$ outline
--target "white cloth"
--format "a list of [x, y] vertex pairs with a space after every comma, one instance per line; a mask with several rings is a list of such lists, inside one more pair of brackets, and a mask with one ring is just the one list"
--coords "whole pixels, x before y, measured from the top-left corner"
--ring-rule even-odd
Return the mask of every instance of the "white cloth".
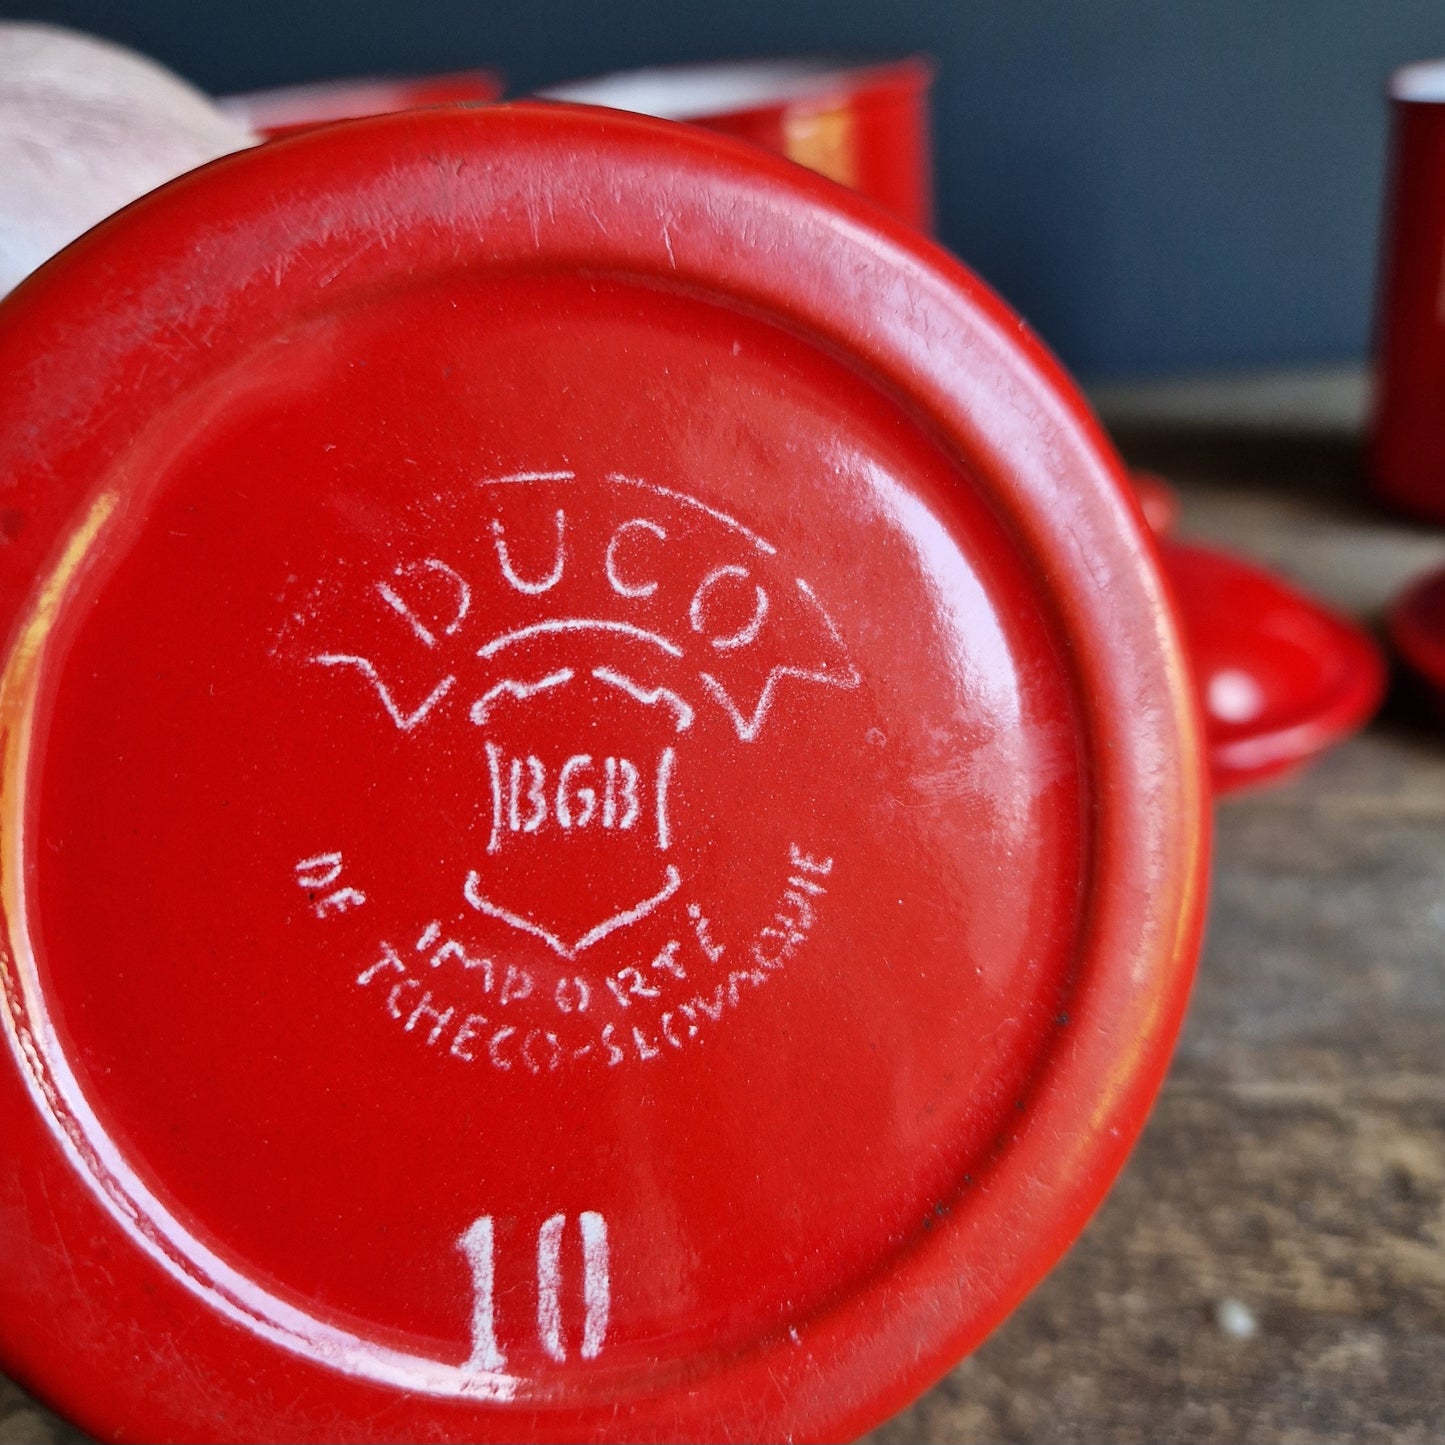
[[0, 21], [0, 294], [6, 292], [63, 246], [140, 195], [207, 161], [255, 143], [246, 128], [221, 113], [205, 95], [157, 63], [112, 42], [46, 25]]

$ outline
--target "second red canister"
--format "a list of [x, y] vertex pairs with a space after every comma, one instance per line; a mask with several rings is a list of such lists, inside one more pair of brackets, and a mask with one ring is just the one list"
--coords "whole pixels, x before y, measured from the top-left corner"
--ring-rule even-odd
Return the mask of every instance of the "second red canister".
[[1397, 508], [1437, 522], [1445, 522], [1445, 59], [1404, 67], [1391, 81], [1392, 123], [1391, 174], [1382, 242], [1376, 338], [1375, 391], [1368, 460], [1371, 482], [1380, 496]]

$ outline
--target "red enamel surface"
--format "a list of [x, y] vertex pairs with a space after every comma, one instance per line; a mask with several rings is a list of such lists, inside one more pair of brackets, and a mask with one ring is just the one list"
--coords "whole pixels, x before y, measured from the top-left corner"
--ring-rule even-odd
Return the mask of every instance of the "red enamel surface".
[[222, 163], [153, 197], [61, 257], [0, 310], [0, 366], [25, 381], [0, 399], [0, 463], [16, 533], [0, 560], [11, 638], [0, 703], [5, 732], [3, 879], [7, 1040], [0, 1090], [13, 1138], [0, 1179], [0, 1336], [6, 1367], [95, 1431], [124, 1438], [827, 1438], [858, 1432], [906, 1401], [981, 1337], [1068, 1245], [1120, 1165], [1164, 1070], [1196, 950], [1208, 837], [1190, 695], [1157, 576], [1111, 454], [1077, 398], [997, 302], [937, 251], [781, 163], [659, 123], [527, 107], [398, 118], [317, 133]]
[[1216, 793], [1226, 793], [1281, 777], [1305, 764], [1364, 725], [1379, 706], [1385, 687], [1385, 670], [1378, 646], [1361, 629], [1262, 569], [1217, 550], [1169, 541], [1161, 544], [1165, 573], [1175, 594], [1203, 708], [1211, 774]]

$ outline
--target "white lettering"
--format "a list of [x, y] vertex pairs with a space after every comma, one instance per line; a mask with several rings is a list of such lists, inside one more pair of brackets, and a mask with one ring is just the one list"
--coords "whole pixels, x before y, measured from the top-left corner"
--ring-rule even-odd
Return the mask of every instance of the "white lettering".
[[450, 1046], [449, 1051], [453, 1056], [467, 1062], [474, 1062], [475, 1056], [466, 1048], [482, 1027], [487, 1026], [488, 1020], [484, 1015], [472, 1013], [467, 1015], [457, 1029]]
[[629, 830], [635, 825], [640, 811], [638, 792], [639, 774], [635, 764], [625, 758], [614, 758], [609, 756], [605, 761], [606, 784], [603, 805], [602, 827]]
[[632, 1035], [640, 1060], [647, 1061], [658, 1057], [661, 1051], [659, 1046], [649, 1040], [638, 1025], [632, 1028]]
[[427, 990], [410, 1014], [404, 1026], [406, 1032], [414, 1031], [419, 1020], [427, 1016], [435, 1021], [427, 1036], [427, 1046], [434, 1046], [453, 1017], [455, 1012], [454, 1008], [449, 1007], [442, 1011], [432, 1004], [432, 993]]
[[524, 1038], [522, 1049], [523, 1062], [531, 1073], [538, 1074], [544, 1071], [554, 1072], [561, 1066], [562, 1054], [560, 1042], [554, 1033], [532, 1030]]
[[832, 858], [822, 859], [817, 859], [801, 851], [795, 843], [790, 847], [790, 858], [792, 865], [806, 872], [826, 876], [831, 873], [833, 866]]
[[607, 1226], [604, 1218], [599, 1212], [583, 1211], [579, 1217], [583, 1243], [584, 1271], [584, 1326], [581, 1353], [584, 1358], [595, 1358], [600, 1352], [605, 1341], [610, 1319], [610, 1256]]
[[607, 1064], [609, 1068], [615, 1067], [622, 1062], [625, 1056], [623, 1049], [614, 1042], [615, 1026], [609, 1022], [603, 1027], [600, 1037], [600, 1041], [608, 1053]]
[[610, 539], [606, 549], [604, 561], [606, 576], [614, 591], [626, 598], [646, 598], [656, 592], [659, 584], [654, 580], [628, 583], [618, 572], [616, 557], [618, 546], [627, 534], [634, 531], [647, 531], [660, 540], [666, 540], [667, 534], [663, 528], [645, 518], [634, 518], [619, 525]]
[[712, 591], [727, 579], [751, 580], [751, 574], [745, 566], [727, 565], [715, 569], [707, 574], [698, 585], [689, 607], [689, 620], [694, 631], [707, 637], [712, 646], [719, 651], [728, 651], [749, 645], [757, 638], [769, 609], [768, 593], [760, 584], [754, 582], [754, 596], [753, 609], [748, 621], [732, 632], [710, 635], [706, 633], [705, 612], [708, 598]]
[[343, 865], [343, 854], [339, 851], [319, 854], [302, 860], [294, 866], [298, 886], [306, 890], [318, 890], [330, 887], [340, 875]]
[[482, 969], [483, 974], [483, 990], [488, 993], [492, 992], [494, 980], [492, 959], [485, 956], [479, 958], [471, 956], [460, 943], [449, 939], [436, 949], [430, 958], [432, 968], [438, 968], [448, 961], [454, 959], [460, 962], [464, 970]]
[[508, 963], [499, 995], [499, 1002], [504, 1005], [527, 998], [533, 993], [533, 978], [529, 971], [514, 964]]
[[562, 1335], [560, 1296], [560, 1245], [567, 1218], [564, 1214], [556, 1214], [547, 1219], [539, 1229], [537, 1248], [537, 1316], [539, 1337], [543, 1348], [550, 1357], [559, 1362], [566, 1361], [566, 1350]]
[[652, 961], [651, 965], [652, 969], [669, 973], [679, 979], [686, 979], [686, 971], [676, 957], [680, 946], [676, 939], [668, 942]]
[[567, 1014], [586, 1012], [590, 1004], [591, 992], [590, 987], [584, 979], [578, 976], [560, 978], [556, 984], [554, 998], [559, 1011]]
[[670, 832], [667, 808], [668, 792], [676, 757], [674, 749], [667, 746], [659, 757], [655, 788], [656, 804], [656, 822], [659, 851], [667, 851], [670, 845]]
[[400, 999], [404, 990], [422, 988], [420, 981], [410, 977], [406, 977], [393, 985], [387, 997], [386, 1006], [391, 1016], [399, 1021], [404, 1017], [405, 1010], [400, 1006]]
[[496, 552], [503, 577], [516, 590], [528, 595], [544, 594], [556, 586], [563, 576], [566, 555], [564, 542], [565, 530], [565, 515], [559, 508], [555, 514], [556, 539], [553, 565], [551, 571], [544, 576], [535, 580], [523, 579], [514, 569], [505, 538], [505, 530], [500, 521], [493, 520], [492, 527]]
[[343, 887], [326, 896], [316, 904], [315, 911], [318, 918], [324, 918], [333, 913], [343, 913], [366, 904], [366, 895], [358, 890], [350, 887]]
[[532, 811], [524, 821], [520, 816], [521, 778], [524, 759], [514, 757], [511, 763], [508, 820], [512, 832], [535, 833], [548, 816], [548, 801], [543, 790], [546, 780], [546, 773], [541, 761], [530, 755], [525, 759], [529, 779], [525, 796]]
[[[484, 1215], [475, 1220], [456, 1242], [471, 1271], [473, 1293], [470, 1368], [479, 1372], [504, 1369], [506, 1360], [497, 1343], [495, 1283], [496, 1233], [492, 1216]], [[604, 1215], [595, 1211], [582, 1211], [577, 1220], [582, 1256], [582, 1320], [580, 1354], [585, 1359], [596, 1358], [606, 1341], [611, 1311], [609, 1233]], [[564, 1364], [568, 1355], [563, 1326], [561, 1256], [568, 1216], [559, 1212], [546, 1219], [538, 1229], [536, 1254], [537, 1326], [541, 1346], [551, 1359]]]
[[495, 1334], [494, 1299], [494, 1237], [493, 1222], [491, 1216], [481, 1216], [470, 1225], [456, 1243], [466, 1259], [471, 1271], [473, 1292], [473, 1306], [471, 1318], [471, 1351], [468, 1364], [475, 1371], [494, 1371], [504, 1369], [506, 1361], [498, 1346]]
[[387, 943], [381, 943], [382, 955], [380, 960], [361, 972], [356, 979], [357, 984], [364, 987], [383, 969], [392, 968], [405, 976], [406, 970], [397, 952]]
[[[596, 763], [591, 754], [577, 753], [567, 757], [550, 782], [548, 765], [534, 754], [508, 757], [491, 741], [485, 744], [492, 790], [492, 830], [487, 852], [498, 852], [503, 833], [534, 834], [553, 820], [564, 830], [583, 829], [595, 823], [607, 831], [633, 831], [641, 821], [644, 807], [643, 776], [637, 764], [627, 757], [609, 756]], [[656, 770], [654, 807], [659, 851], [666, 851], [671, 842], [668, 812], [668, 792], [676, 758], [675, 751], [669, 747], [660, 754]]]
[[693, 921], [695, 935], [701, 949], [710, 962], [716, 963], [725, 951], [725, 945], [716, 944], [709, 935], [710, 921], [703, 913], [696, 902], [687, 904], [688, 917]]
[[[591, 820], [597, 805], [596, 791], [592, 788], [577, 784], [573, 793], [574, 781], [578, 773], [591, 766], [592, 758], [586, 754], [578, 754], [567, 759], [559, 774], [556, 801], [556, 814], [558, 823], [565, 829], [573, 827], [585, 827]], [[580, 805], [574, 816], [572, 809], [573, 800]]]
[[[434, 557], [419, 562], [405, 563], [398, 566], [393, 575], [400, 581], [426, 572], [445, 577], [452, 585], [455, 591], [452, 616], [442, 627], [445, 636], [455, 635], [468, 613], [471, 600], [470, 587], [462, 576], [445, 563]], [[436, 644], [435, 631], [424, 622], [419, 614], [390, 583], [383, 581], [376, 584], [378, 592], [388, 606], [405, 620], [419, 639], [429, 648]]]
[[623, 1007], [630, 1007], [631, 997], [646, 998], [659, 997], [660, 989], [647, 983], [642, 973], [637, 968], [629, 966], [621, 969], [614, 975], [608, 977], [606, 981], [609, 988]]
[[494, 1067], [505, 1071], [511, 1069], [512, 1065], [509, 1059], [504, 1058], [501, 1052], [503, 1046], [507, 1039], [516, 1033], [515, 1028], [508, 1026], [495, 1031], [488, 1042], [488, 1050], [489, 1058]]

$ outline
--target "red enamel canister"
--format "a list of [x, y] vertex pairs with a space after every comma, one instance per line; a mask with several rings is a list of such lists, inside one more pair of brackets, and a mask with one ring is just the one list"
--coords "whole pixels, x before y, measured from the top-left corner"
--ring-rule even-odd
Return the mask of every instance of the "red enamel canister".
[[928, 99], [935, 68], [929, 60], [916, 56], [900, 60], [850, 64], [819, 57], [712, 63], [623, 72], [553, 87], [541, 93], [546, 98], [598, 105], [695, 124], [748, 141], [790, 159], [866, 195], [923, 231], [930, 232], [933, 221], [932, 151]]
[[860, 1433], [936, 1379], [1007, 1313], [1076, 1236], [1125, 1158], [1168, 1062], [1199, 942], [1209, 813], [1191, 685], [1154, 556], [1112, 450], [1071, 384], [1001, 302], [917, 233], [793, 165], [683, 126], [558, 105], [403, 114], [322, 129], [221, 161], [148, 197], [65, 251], [0, 306], [0, 613], [4, 619], [0, 1111], [0, 1360], [19, 1380], [96, 1433], [113, 1439], [498, 1440], [828, 1439]]
[[1445, 521], [1445, 59], [1404, 67], [1392, 79], [1392, 171], [1382, 245], [1379, 308], [1377, 320], [1374, 409], [1369, 454], [1370, 477], [1379, 496], [1401, 509], [1438, 522]]

